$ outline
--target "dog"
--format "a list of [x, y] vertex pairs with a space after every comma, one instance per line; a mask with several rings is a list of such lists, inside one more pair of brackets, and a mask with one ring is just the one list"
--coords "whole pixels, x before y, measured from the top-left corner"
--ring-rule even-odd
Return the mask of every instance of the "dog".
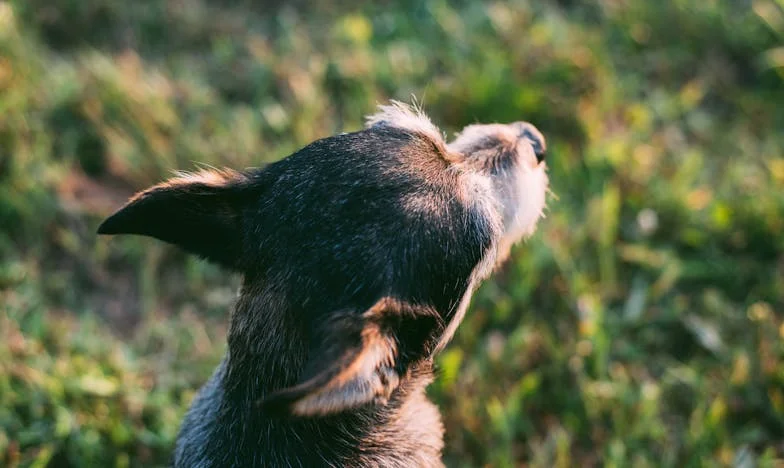
[[443, 427], [438, 410], [424, 394], [433, 377], [433, 357], [453, 336], [479, 283], [508, 257], [511, 245], [531, 234], [542, 216], [548, 190], [544, 137], [531, 123], [468, 125], [451, 143], [419, 108], [393, 101], [367, 118], [365, 129], [321, 139], [264, 168], [241, 171], [209, 170], [183, 174], [139, 193], [98, 227], [99, 234], [134, 234], [155, 237], [243, 275], [241, 290], [229, 324], [227, 355], [197, 395], [181, 425], [173, 457], [175, 467], [337, 466], [342, 467], [442, 467]]

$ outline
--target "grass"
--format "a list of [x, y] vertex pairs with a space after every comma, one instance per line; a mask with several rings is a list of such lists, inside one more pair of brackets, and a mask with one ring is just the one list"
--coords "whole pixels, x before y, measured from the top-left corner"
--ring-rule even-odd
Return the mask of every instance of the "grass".
[[165, 466], [182, 414], [219, 359], [237, 278], [152, 240], [95, 238], [96, 224], [135, 191], [197, 164], [250, 168], [275, 160], [316, 138], [361, 127], [362, 117], [388, 98], [420, 97], [432, 118], [451, 133], [472, 122], [530, 120], [548, 136], [553, 199], [538, 234], [514, 251], [514, 260], [480, 289], [456, 338], [439, 358], [440, 373], [430, 392], [441, 408], [447, 429], [444, 459], [449, 466], [777, 466], [784, 463], [784, 112], [784, 4], [779, 0], [744, 2], [677, 0], [670, 2], [479, 2], [411, 1], [379, 6], [325, 1], [290, 5], [233, 1], [16, 0], [0, 2], [0, 462], [7, 466]]

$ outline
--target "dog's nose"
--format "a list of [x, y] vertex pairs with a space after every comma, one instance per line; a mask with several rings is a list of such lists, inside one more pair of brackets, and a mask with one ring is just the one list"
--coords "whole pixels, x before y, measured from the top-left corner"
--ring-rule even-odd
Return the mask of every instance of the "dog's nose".
[[535, 126], [527, 122], [516, 122], [515, 124], [519, 130], [519, 137], [528, 139], [533, 149], [537, 159], [537, 161], [541, 163], [545, 159], [546, 153], [546, 143], [544, 137]]

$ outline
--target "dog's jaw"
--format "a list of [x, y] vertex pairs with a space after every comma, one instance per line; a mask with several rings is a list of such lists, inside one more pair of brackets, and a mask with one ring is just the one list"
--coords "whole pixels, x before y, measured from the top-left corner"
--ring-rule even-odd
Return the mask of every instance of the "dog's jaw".
[[496, 184], [496, 189], [503, 212], [504, 232], [499, 242], [496, 265], [500, 264], [506, 260], [513, 245], [533, 234], [539, 221], [543, 217], [546, 204], [546, 196], [548, 189], [548, 181], [545, 162], [534, 166], [523, 164], [519, 165], [511, 174], [507, 176], [510, 180], [500, 184]]

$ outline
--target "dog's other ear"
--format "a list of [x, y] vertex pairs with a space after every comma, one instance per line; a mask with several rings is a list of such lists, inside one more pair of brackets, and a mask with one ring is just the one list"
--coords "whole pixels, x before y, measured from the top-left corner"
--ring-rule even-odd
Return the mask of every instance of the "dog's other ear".
[[137, 194], [123, 207], [103, 222], [98, 229], [98, 234], [135, 234], [153, 237], [178, 246], [190, 252], [229, 268], [235, 268], [241, 255], [242, 243], [241, 220], [243, 187], [247, 186], [247, 179], [243, 174], [229, 170], [203, 170], [196, 173], [181, 175]]
[[315, 416], [332, 414], [370, 403], [385, 404], [409, 368], [411, 363], [428, 355], [435, 343], [437, 332], [443, 329], [442, 319], [435, 310], [429, 307], [412, 305], [386, 296], [362, 314], [350, 313], [336, 314], [329, 322], [320, 325], [315, 346], [311, 348], [309, 358], [300, 383], [273, 393], [261, 401], [262, 409], [271, 413], [284, 415]]

